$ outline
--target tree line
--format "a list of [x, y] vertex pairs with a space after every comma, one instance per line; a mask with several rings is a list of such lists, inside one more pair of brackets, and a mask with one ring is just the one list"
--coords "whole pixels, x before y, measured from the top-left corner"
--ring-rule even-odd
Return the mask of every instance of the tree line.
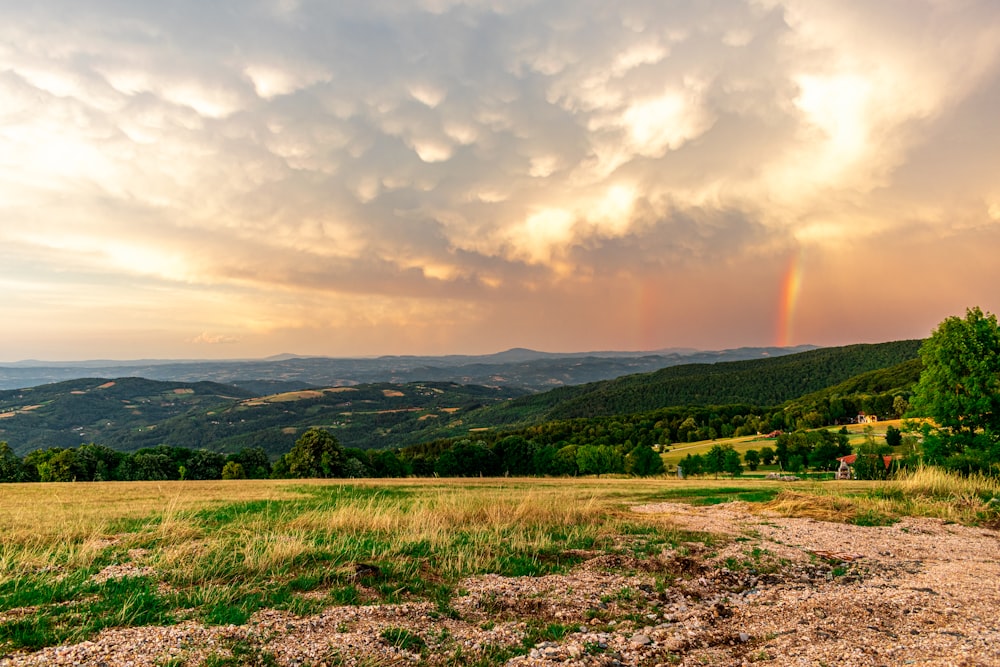
[[33, 450], [22, 458], [17, 456], [7, 442], [0, 441], [0, 482], [140, 481], [241, 479], [246, 478], [269, 478], [274, 470], [266, 452], [260, 448], [250, 448], [228, 455], [201, 449], [194, 449], [161, 445], [128, 453], [120, 452], [104, 445], [91, 443], [72, 448], [53, 448]]
[[465, 439], [438, 445], [435, 449], [395, 450], [365, 450], [344, 448], [331, 432], [313, 427], [299, 437], [290, 451], [271, 461], [263, 447], [246, 448], [232, 454], [161, 445], [126, 454], [99, 444], [89, 444], [74, 448], [54, 448], [35, 450], [22, 458], [17, 456], [6, 442], [0, 442], [0, 482], [49, 482], [198, 480], [288, 478], [359, 478], [364, 477], [550, 475], [625, 474], [640, 476], [663, 474], [662, 458], [651, 447], [644, 445], [541, 445], [520, 436], [507, 436], [491, 444]]

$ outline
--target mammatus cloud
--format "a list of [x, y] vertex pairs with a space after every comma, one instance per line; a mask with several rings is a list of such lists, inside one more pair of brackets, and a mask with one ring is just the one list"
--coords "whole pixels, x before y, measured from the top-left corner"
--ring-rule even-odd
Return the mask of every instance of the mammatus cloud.
[[[227, 340], [248, 354], [288, 350], [332, 354], [483, 351], [518, 345], [563, 349], [764, 344], [775, 342], [782, 276], [791, 256], [802, 257], [798, 314], [791, 342], [837, 343], [924, 335], [932, 323], [965, 307], [976, 290], [955, 275], [996, 283], [992, 260], [977, 268], [952, 256], [925, 258], [914, 239], [957, 252], [990, 246], [1000, 219], [1000, 137], [993, 126], [1000, 97], [1000, 8], [995, 3], [732, 1], [717, 2], [456, 2], [315, 4], [291, 1], [243, 3], [74, 3], [47, 0], [0, 9], [0, 283], [9, 293], [8, 357], [98, 355], [102, 330], [181, 356], [185, 346]], [[81, 327], [88, 351], [75, 352], [70, 338], [33, 336], [68, 320]], [[929, 291], [953, 284], [948, 294], [918, 295], [906, 284], [918, 255]], [[884, 306], [890, 327], [845, 312], [873, 300]], [[997, 310], [988, 293], [978, 304]]]

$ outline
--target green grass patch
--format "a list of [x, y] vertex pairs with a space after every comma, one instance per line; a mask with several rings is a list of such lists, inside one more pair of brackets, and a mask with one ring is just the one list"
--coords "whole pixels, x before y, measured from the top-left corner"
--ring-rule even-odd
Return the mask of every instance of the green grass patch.
[[576, 630], [578, 626], [574, 626], [557, 623], [545, 623], [534, 621], [528, 623], [522, 643], [523, 648], [530, 649], [542, 642], [555, 642], [559, 641]]
[[424, 639], [418, 634], [404, 628], [391, 627], [382, 631], [380, 636], [388, 643], [398, 649], [418, 653], [425, 649], [427, 645]]
[[660, 500], [673, 500], [685, 502], [694, 505], [710, 505], [738, 501], [754, 503], [763, 503], [771, 501], [781, 492], [781, 488], [756, 488], [752, 486], [745, 487], [731, 487], [681, 488], [669, 490], [659, 495]]
[[849, 524], [860, 526], [867, 526], [872, 527], [893, 525], [899, 521], [897, 517], [892, 517], [873, 509], [864, 509], [856, 514], [853, 518], [849, 520]]
[[[42, 594], [35, 604], [40, 608], [31, 616], [0, 623], [0, 646], [33, 650], [51, 645], [82, 640], [108, 627], [128, 627], [172, 623], [174, 619], [171, 605], [157, 593], [154, 581], [144, 577], [134, 577], [100, 583], [85, 582], [63, 588], [58, 585], [49, 590], [33, 589]], [[54, 589], [59, 589], [59, 595], [52, 594]]]

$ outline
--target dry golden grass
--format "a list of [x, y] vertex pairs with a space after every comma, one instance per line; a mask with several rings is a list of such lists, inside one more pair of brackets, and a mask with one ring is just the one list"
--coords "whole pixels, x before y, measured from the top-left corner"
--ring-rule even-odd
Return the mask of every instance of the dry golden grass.
[[788, 490], [782, 492], [773, 500], [758, 506], [759, 511], [773, 513], [782, 516], [808, 518], [820, 521], [839, 522], [848, 522], [857, 515], [857, 508], [854, 501], [843, 496], [836, 495], [819, 495]]
[[965, 476], [931, 467], [921, 467], [911, 472], [906, 472], [891, 480], [879, 482], [828, 482], [783, 492], [772, 501], [759, 506], [761, 510], [774, 512], [784, 516], [804, 517], [827, 521], [850, 522], [873, 522], [890, 521], [906, 516], [919, 516], [966, 524], [997, 523], [1000, 508], [991, 499], [1000, 497], [1000, 480], [979, 475]]
[[1000, 497], [1000, 480], [977, 474], [964, 477], [959, 475], [947, 472], [939, 468], [921, 466], [911, 473], [901, 477], [897, 480], [896, 484], [901, 491], [908, 495], [963, 498], [979, 498], [985, 495]]
[[225, 503], [270, 499], [291, 499], [301, 497], [288, 482], [265, 480], [244, 480], [240, 481], [180, 482], [133, 482], [0, 484], [0, 531], [6, 543], [28, 544], [48, 542], [52, 540], [79, 542], [91, 537], [110, 537], [108, 531], [115, 521], [155, 516], [160, 517], [165, 531], [176, 528], [175, 518], [178, 512]]

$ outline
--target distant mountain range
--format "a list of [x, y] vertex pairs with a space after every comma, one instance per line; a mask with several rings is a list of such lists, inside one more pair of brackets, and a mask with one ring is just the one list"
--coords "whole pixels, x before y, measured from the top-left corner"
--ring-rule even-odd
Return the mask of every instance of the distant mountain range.
[[312, 387], [328, 387], [387, 382], [399, 383], [428, 381], [515, 387], [536, 391], [597, 381], [689, 363], [709, 363], [777, 357], [816, 348], [806, 345], [794, 347], [749, 347], [718, 351], [700, 351], [685, 349], [670, 349], [651, 352], [615, 352], [549, 353], [520, 348], [489, 355], [407, 356], [386, 356], [371, 358], [304, 357], [285, 354], [259, 360], [144, 360], [122, 361], [100, 360], [69, 362], [24, 361], [0, 364], [0, 389], [15, 389], [87, 377], [135, 377], [172, 382], [197, 382], [208, 381], [239, 386], [259, 394], [274, 393]]
[[[751, 405], [773, 409], [797, 400], [797, 411], [826, 410], [834, 397], [844, 403], [849, 395], [890, 391], [906, 393], [919, 375], [918, 340], [811, 350], [791, 355], [760, 354], [758, 359], [677, 365], [602, 381], [538, 392], [520, 386], [433, 381], [368, 383], [279, 391], [255, 391], [241, 384], [286, 385], [294, 382], [284, 378], [238, 383], [160, 381], [134, 377], [76, 379], [21, 389], [0, 391], [0, 441], [7, 441], [17, 454], [52, 447], [73, 447], [93, 441], [127, 452], [161, 444], [228, 452], [259, 445], [273, 455], [287, 451], [305, 429], [316, 426], [332, 430], [347, 448], [397, 448], [480, 431], [504, 431], [546, 422], [646, 413], [674, 406]], [[513, 378], [521, 365], [560, 360], [544, 359], [507, 364], [505, 375]], [[318, 361], [308, 359], [250, 363], [257, 364]], [[456, 367], [465, 372], [470, 365]]]

